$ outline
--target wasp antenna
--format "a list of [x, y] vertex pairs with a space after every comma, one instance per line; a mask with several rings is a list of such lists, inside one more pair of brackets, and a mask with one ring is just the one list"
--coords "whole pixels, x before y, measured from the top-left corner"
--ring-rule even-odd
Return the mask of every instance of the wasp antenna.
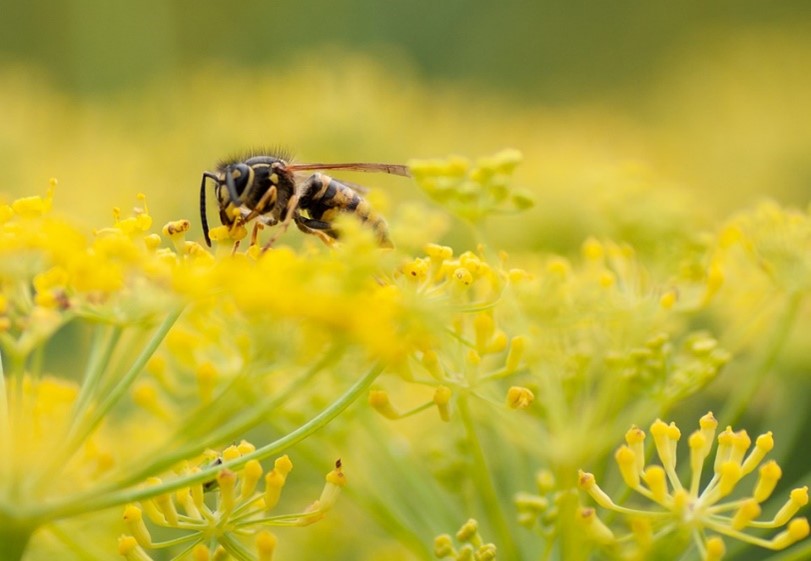
[[202, 176], [200, 191], [200, 210], [201, 222], [205, 241], [208, 247], [211, 247], [211, 241], [209, 235], [209, 230], [206, 212], [206, 197], [205, 190], [207, 178], [218, 179], [215, 175], [205, 171]]

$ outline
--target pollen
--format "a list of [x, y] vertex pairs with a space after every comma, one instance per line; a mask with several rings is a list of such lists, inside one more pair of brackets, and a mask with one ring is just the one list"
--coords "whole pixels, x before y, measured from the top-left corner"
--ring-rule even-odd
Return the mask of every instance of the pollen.
[[518, 386], [512, 386], [507, 393], [507, 403], [510, 408], [515, 409], [526, 409], [531, 405], [535, 398], [533, 392], [527, 388]]
[[622, 446], [616, 451], [615, 458], [620, 470], [620, 472], [626, 484], [634, 490], [640, 485], [640, 473], [637, 465], [636, 456], [629, 446]]
[[589, 238], [582, 244], [581, 252], [586, 259], [592, 261], [601, 261], [605, 255], [604, 245], [595, 238]]
[[368, 402], [371, 407], [380, 414], [389, 419], [397, 419], [401, 417], [401, 413], [395, 409], [391, 403], [387, 392], [380, 390], [371, 390], [369, 393]]
[[227, 226], [218, 226], [210, 229], [209, 236], [212, 241], [223, 241], [231, 239], [230, 230]]
[[506, 359], [505, 366], [507, 372], [513, 372], [517, 370], [522, 362], [527, 344], [527, 340], [526, 336], [519, 335], [511, 338], [508, 354]]
[[131, 536], [121, 536], [118, 541], [118, 553], [128, 561], [153, 561], [140, 546], [135, 538]]
[[181, 236], [190, 230], [191, 224], [188, 220], [182, 219], [184, 220], [179, 220], [170, 222], [165, 225], [162, 230], [163, 235], [167, 236], [172, 238]]
[[405, 277], [418, 281], [426, 280], [430, 266], [430, 262], [426, 259], [417, 259], [402, 266], [402, 272]]
[[451, 259], [453, 255], [453, 248], [432, 243], [428, 243], [424, 249], [426, 255], [432, 259], [440, 262]]
[[585, 527], [586, 536], [598, 543], [603, 544], [610, 544], [615, 540], [615, 536], [605, 523], [602, 522], [597, 515], [596, 510], [591, 508], [584, 508], [580, 510], [580, 519]]
[[40, 216], [46, 212], [48, 207], [45, 200], [39, 196], [32, 196], [17, 199], [12, 202], [11, 207], [17, 215], [23, 218], [35, 218]]
[[769, 498], [776, 487], [777, 483], [782, 476], [782, 470], [774, 460], [770, 460], [761, 467], [759, 471], [759, 476], [753, 495], [754, 499], [760, 504]]
[[706, 554], [703, 561], [720, 561], [726, 553], [726, 548], [722, 539], [718, 536], [714, 536], [706, 540], [705, 544]]
[[257, 533], [255, 540], [257, 552], [257, 557], [258, 561], [272, 561], [278, 540], [274, 534], [266, 530], [263, 530]]
[[141, 510], [137, 507], [133, 505], [128, 505], [125, 510], [123, 517], [128, 529], [139, 545], [145, 548], [152, 548], [152, 540], [149, 532], [143, 520]]
[[659, 300], [660, 305], [663, 309], [668, 310], [672, 309], [678, 301], [678, 291], [670, 289], [664, 292]]
[[451, 411], [450, 404], [452, 396], [452, 390], [446, 386], [442, 385], [437, 387], [434, 393], [433, 400], [434, 403], [437, 407], [441, 420], [448, 422], [450, 418]]

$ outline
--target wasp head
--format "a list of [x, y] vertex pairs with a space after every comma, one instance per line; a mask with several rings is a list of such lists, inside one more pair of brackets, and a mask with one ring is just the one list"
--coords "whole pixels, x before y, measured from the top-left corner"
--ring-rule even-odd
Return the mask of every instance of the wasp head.
[[260, 155], [253, 155], [245, 159], [233, 159], [222, 162], [218, 165], [216, 172], [204, 172], [201, 184], [200, 197], [201, 220], [206, 243], [210, 246], [206, 213], [205, 189], [207, 178], [214, 181], [220, 219], [222, 224], [229, 227], [233, 226], [240, 214], [239, 208], [244, 207], [260, 214], [267, 203], [267, 197], [263, 198], [272, 187], [281, 191], [280, 199], [284, 201], [295, 188], [295, 179], [285, 160], [274, 156]]

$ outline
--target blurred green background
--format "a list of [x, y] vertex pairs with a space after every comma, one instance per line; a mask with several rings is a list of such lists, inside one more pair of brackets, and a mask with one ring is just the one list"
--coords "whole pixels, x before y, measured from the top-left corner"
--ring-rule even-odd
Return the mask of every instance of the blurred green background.
[[[508, 146], [523, 150], [527, 161], [518, 174], [519, 183], [536, 191], [539, 203], [531, 220], [504, 222], [500, 243], [567, 250], [591, 233], [623, 237], [631, 230], [651, 228], [654, 237], [668, 233], [650, 220], [650, 204], [666, 210], [675, 221], [687, 215], [702, 221], [765, 196], [805, 205], [811, 178], [811, 5], [807, 2], [684, 2], [669, 6], [649, 2], [445, 1], [379, 2], [368, 0], [325, 2], [192, 2], [188, 0], [124, 2], [90, 0], [3, 2], [0, 7], [0, 161], [4, 171], [3, 190], [9, 197], [43, 191], [50, 176], [60, 179], [59, 208], [82, 212], [91, 225], [100, 226], [112, 206], [131, 207], [136, 191], [145, 191], [157, 221], [196, 216], [199, 174], [227, 155], [253, 146], [289, 146], [300, 161], [397, 161], [456, 153], [477, 157]], [[396, 201], [415, 198], [411, 186], [398, 179], [365, 177], [353, 180], [382, 187]]]

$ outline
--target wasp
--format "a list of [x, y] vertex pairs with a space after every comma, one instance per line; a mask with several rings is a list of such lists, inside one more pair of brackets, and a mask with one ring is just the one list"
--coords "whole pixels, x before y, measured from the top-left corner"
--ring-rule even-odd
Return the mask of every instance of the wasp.
[[211, 247], [206, 210], [206, 180], [213, 180], [221, 223], [229, 228], [245, 224], [256, 218], [268, 226], [279, 225], [279, 230], [262, 248], [268, 249], [292, 222], [303, 232], [316, 235], [327, 243], [332, 243], [338, 236], [333, 223], [339, 213], [351, 213], [372, 228], [382, 246], [391, 246], [385, 219], [373, 209], [360, 193], [360, 186], [335, 179], [317, 170], [338, 170], [387, 173], [406, 177], [410, 176], [407, 166], [375, 163], [290, 163], [286, 155], [251, 154], [243, 158], [233, 158], [220, 162], [214, 172], [203, 171], [200, 190], [200, 214], [206, 244]]

